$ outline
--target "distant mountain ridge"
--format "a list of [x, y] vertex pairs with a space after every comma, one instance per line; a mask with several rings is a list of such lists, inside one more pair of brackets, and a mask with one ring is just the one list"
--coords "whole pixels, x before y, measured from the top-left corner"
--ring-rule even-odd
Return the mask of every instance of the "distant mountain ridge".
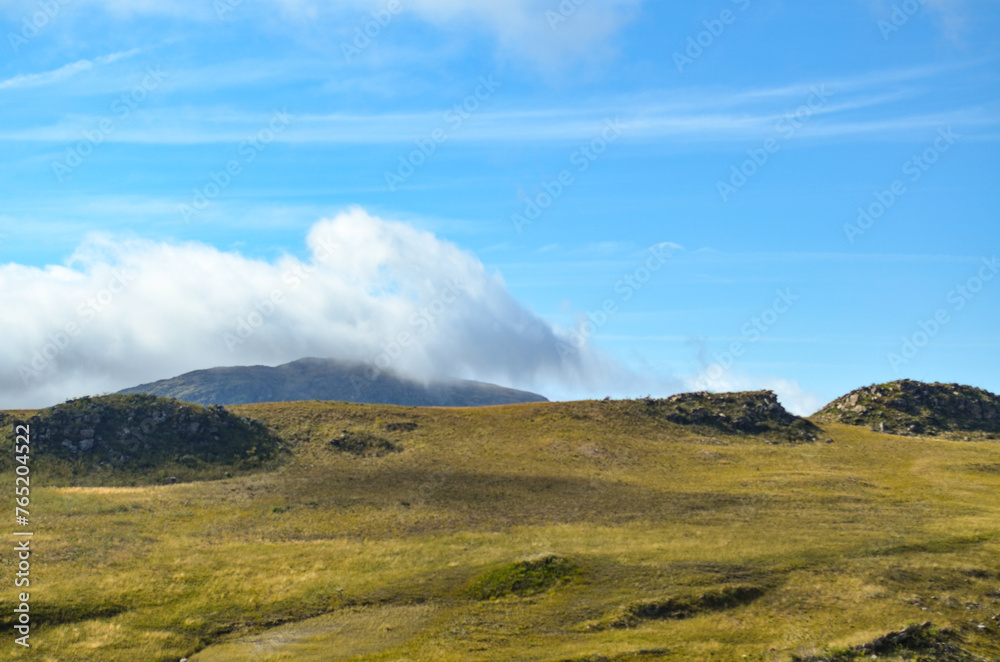
[[465, 380], [438, 381], [426, 384], [383, 371], [370, 380], [370, 368], [364, 364], [330, 359], [306, 358], [275, 367], [263, 366], [223, 367], [194, 371], [176, 377], [121, 390], [120, 394], [152, 394], [204, 405], [228, 405], [313, 400], [412, 406], [432, 406], [455, 407], [497, 405], [549, 401], [541, 395], [485, 383]]

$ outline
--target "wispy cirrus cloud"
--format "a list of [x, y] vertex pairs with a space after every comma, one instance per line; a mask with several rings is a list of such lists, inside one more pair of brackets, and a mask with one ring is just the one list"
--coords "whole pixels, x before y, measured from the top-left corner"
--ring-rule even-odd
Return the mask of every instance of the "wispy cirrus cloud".
[[[608, 40], [636, 17], [644, 0], [592, 0], [559, 4], [550, 0], [504, 0], [500, 2], [485, 2], [481, 0], [400, 0], [401, 12], [408, 17], [441, 29], [451, 38], [461, 38], [477, 43], [485, 33], [495, 44], [497, 53], [505, 58], [526, 59], [548, 67], [570, 60], [600, 58], [612, 52], [607, 45]], [[222, 20], [245, 21], [272, 24], [276, 21], [339, 37], [347, 27], [371, 19], [371, 12], [385, 9], [388, 0], [346, 0], [339, 2], [326, 2], [322, 0], [262, 0], [252, 3], [233, 0], [219, 0], [215, 2], [191, 2], [183, 0], [75, 0], [74, 6], [94, 8], [125, 19], [152, 16], [163, 16], [195, 23], [218, 22]], [[32, 0], [13, 0], [5, 9], [11, 15], [38, 10]], [[220, 4], [225, 8], [220, 12], [216, 6]]]
[[73, 77], [82, 72], [93, 70], [96, 66], [108, 65], [133, 56], [139, 53], [142, 49], [132, 49], [127, 51], [123, 51], [101, 56], [91, 59], [82, 59], [49, 71], [30, 74], [22, 74], [0, 81], [0, 90], [11, 90], [46, 86], [59, 83]]
[[[846, 138], [896, 140], [948, 125], [963, 126], [969, 139], [990, 140], [1000, 122], [1000, 113], [988, 104], [953, 106], [940, 95], [929, 105], [914, 100], [926, 99], [931, 82], [955, 73], [953, 67], [919, 67], [907, 69], [870, 72], [846, 78], [737, 90], [693, 88], [647, 92], [640, 98], [624, 96], [586, 105], [541, 108], [509, 102], [506, 108], [477, 112], [466, 118], [450, 140], [458, 142], [510, 141], [548, 143], [588, 140], [599, 134], [610, 117], [625, 124], [628, 138], [703, 144], [756, 139], [774, 134], [779, 125], [799, 110], [818, 89], [830, 98], [828, 102], [809, 109], [809, 121], [795, 132], [797, 140]], [[295, 119], [279, 140], [299, 144], [406, 144], [443, 124], [445, 107], [432, 110], [374, 113], [297, 111], [286, 109]], [[112, 141], [145, 144], [200, 144], [238, 142], [259, 128], [270, 112], [252, 112], [246, 109], [190, 106], [148, 109], [143, 116], [111, 137]], [[76, 116], [43, 124], [12, 126], [0, 132], [0, 140], [16, 141], [59, 142], [75, 138], [80, 124], [96, 119]], [[199, 79], [197, 72], [175, 78], [186, 81]]]

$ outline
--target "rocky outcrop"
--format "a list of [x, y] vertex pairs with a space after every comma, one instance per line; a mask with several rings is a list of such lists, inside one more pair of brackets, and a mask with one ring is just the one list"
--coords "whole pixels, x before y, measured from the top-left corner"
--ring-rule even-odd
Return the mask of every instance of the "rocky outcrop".
[[912, 624], [899, 631], [891, 632], [879, 637], [868, 643], [819, 655], [804, 657], [792, 655], [793, 662], [849, 662], [853, 660], [885, 659], [894, 661], [915, 660], [927, 662], [988, 662], [986, 658], [980, 657], [965, 650], [957, 643], [960, 639], [956, 633], [949, 629], [938, 630], [930, 621], [920, 624]]
[[646, 406], [650, 413], [676, 424], [711, 428], [722, 433], [738, 435], [763, 435], [780, 441], [815, 441], [822, 432], [818, 427], [809, 421], [789, 413], [779, 402], [776, 394], [770, 391], [736, 393], [713, 393], [703, 392], [679, 394], [665, 399], [645, 399]]
[[175, 400], [145, 395], [132, 396], [113, 395], [76, 399], [38, 412], [27, 420], [31, 427], [33, 452], [89, 465], [127, 466], [134, 468], [155, 466], [167, 462], [178, 462], [182, 464], [245, 462], [249, 459], [265, 460], [274, 456], [281, 442], [260, 423], [238, 417], [220, 407], [203, 407]]
[[814, 416], [815, 420], [868, 427], [876, 431], [907, 436], [941, 436], [958, 439], [995, 438], [1000, 435], [1000, 397], [983, 389], [955, 384], [927, 383], [908, 380], [870, 386], [856, 390], [832, 402]]

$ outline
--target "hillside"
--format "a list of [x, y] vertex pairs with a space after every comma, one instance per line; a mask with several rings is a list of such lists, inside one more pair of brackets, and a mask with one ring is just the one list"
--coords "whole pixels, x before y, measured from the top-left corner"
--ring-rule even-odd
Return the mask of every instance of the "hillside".
[[983, 389], [956, 384], [926, 383], [908, 380], [902, 380], [858, 389], [834, 401], [813, 416], [813, 420], [868, 427], [877, 431], [906, 436], [940, 436], [957, 439], [984, 438], [997, 438], [1000, 434], [1000, 397]]
[[283, 442], [259, 422], [238, 417], [219, 407], [205, 407], [149, 395], [113, 395], [80, 398], [40, 411], [0, 415], [0, 471], [12, 469], [11, 431], [18, 420], [31, 425], [31, 448], [35, 475], [44, 475], [47, 484], [113, 485], [218, 478], [234, 471], [258, 469], [277, 459]]
[[[777, 409], [763, 417], [768, 394], [717, 396], [694, 395], [675, 399], [525, 404], [471, 409], [419, 408], [327, 402], [270, 403], [228, 407], [235, 420], [258, 420], [289, 449], [280, 467], [214, 481], [127, 488], [60, 487], [32, 477], [33, 541], [42, 580], [32, 586], [33, 650], [7, 649], [5, 659], [190, 662], [351, 660], [355, 662], [637, 662], [761, 662], [878, 660], [939, 662], [1000, 659], [1000, 475], [996, 441], [893, 437], [854, 426], [824, 423], [815, 444], [780, 438], [776, 431], [800, 426]], [[0, 621], [9, 628], [14, 608], [11, 591], [0, 596]], [[1, 490], [13, 491], [11, 472], [5, 472]], [[2, 556], [5, 572], [13, 572], [11, 554]], [[749, 424], [758, 434], [732, 433]]]
[[541, 395], [468, 380], [439, 381], [427, 384], [404, 378], [387, 371], [372, 377], [367, 365], [328, 359], [307, 358], [279, 366], [225, 367], [194, 371], [172, 378], [123, 390], [123, 394], [144, 393], [174, 398], [204, 405], [223, 405], [314, 400], [419, 406], [467, 407], [547, 401]]

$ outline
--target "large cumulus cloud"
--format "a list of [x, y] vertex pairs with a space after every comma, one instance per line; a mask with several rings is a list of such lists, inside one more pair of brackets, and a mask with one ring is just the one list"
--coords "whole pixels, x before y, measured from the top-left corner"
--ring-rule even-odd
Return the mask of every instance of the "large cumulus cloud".
[[68, 397], [110, 391], [203, 368], [224, 365], [276, 364], [310, 355], [364, 361], [374, 369], [388, 369], [427, 380], [447, 376], [472, 378], [569, 395], [637, 392], [655, 387], [590, 347], [566, 342], [562, 333], [511, 297], [500, 274], [489, 272], [474, 255], [411, 225], [377, 218], [357, 207], [315, 224], [305, 238], [309, 256], [303, 259], [288, 255], [267, 262], [197, 243], [168, 243], [93, 235], [63, 264], [41, 268], [14, 264], [0, 265], [0, 297], [4, 314], [0, 319], [0, 408], [48, 405]]

